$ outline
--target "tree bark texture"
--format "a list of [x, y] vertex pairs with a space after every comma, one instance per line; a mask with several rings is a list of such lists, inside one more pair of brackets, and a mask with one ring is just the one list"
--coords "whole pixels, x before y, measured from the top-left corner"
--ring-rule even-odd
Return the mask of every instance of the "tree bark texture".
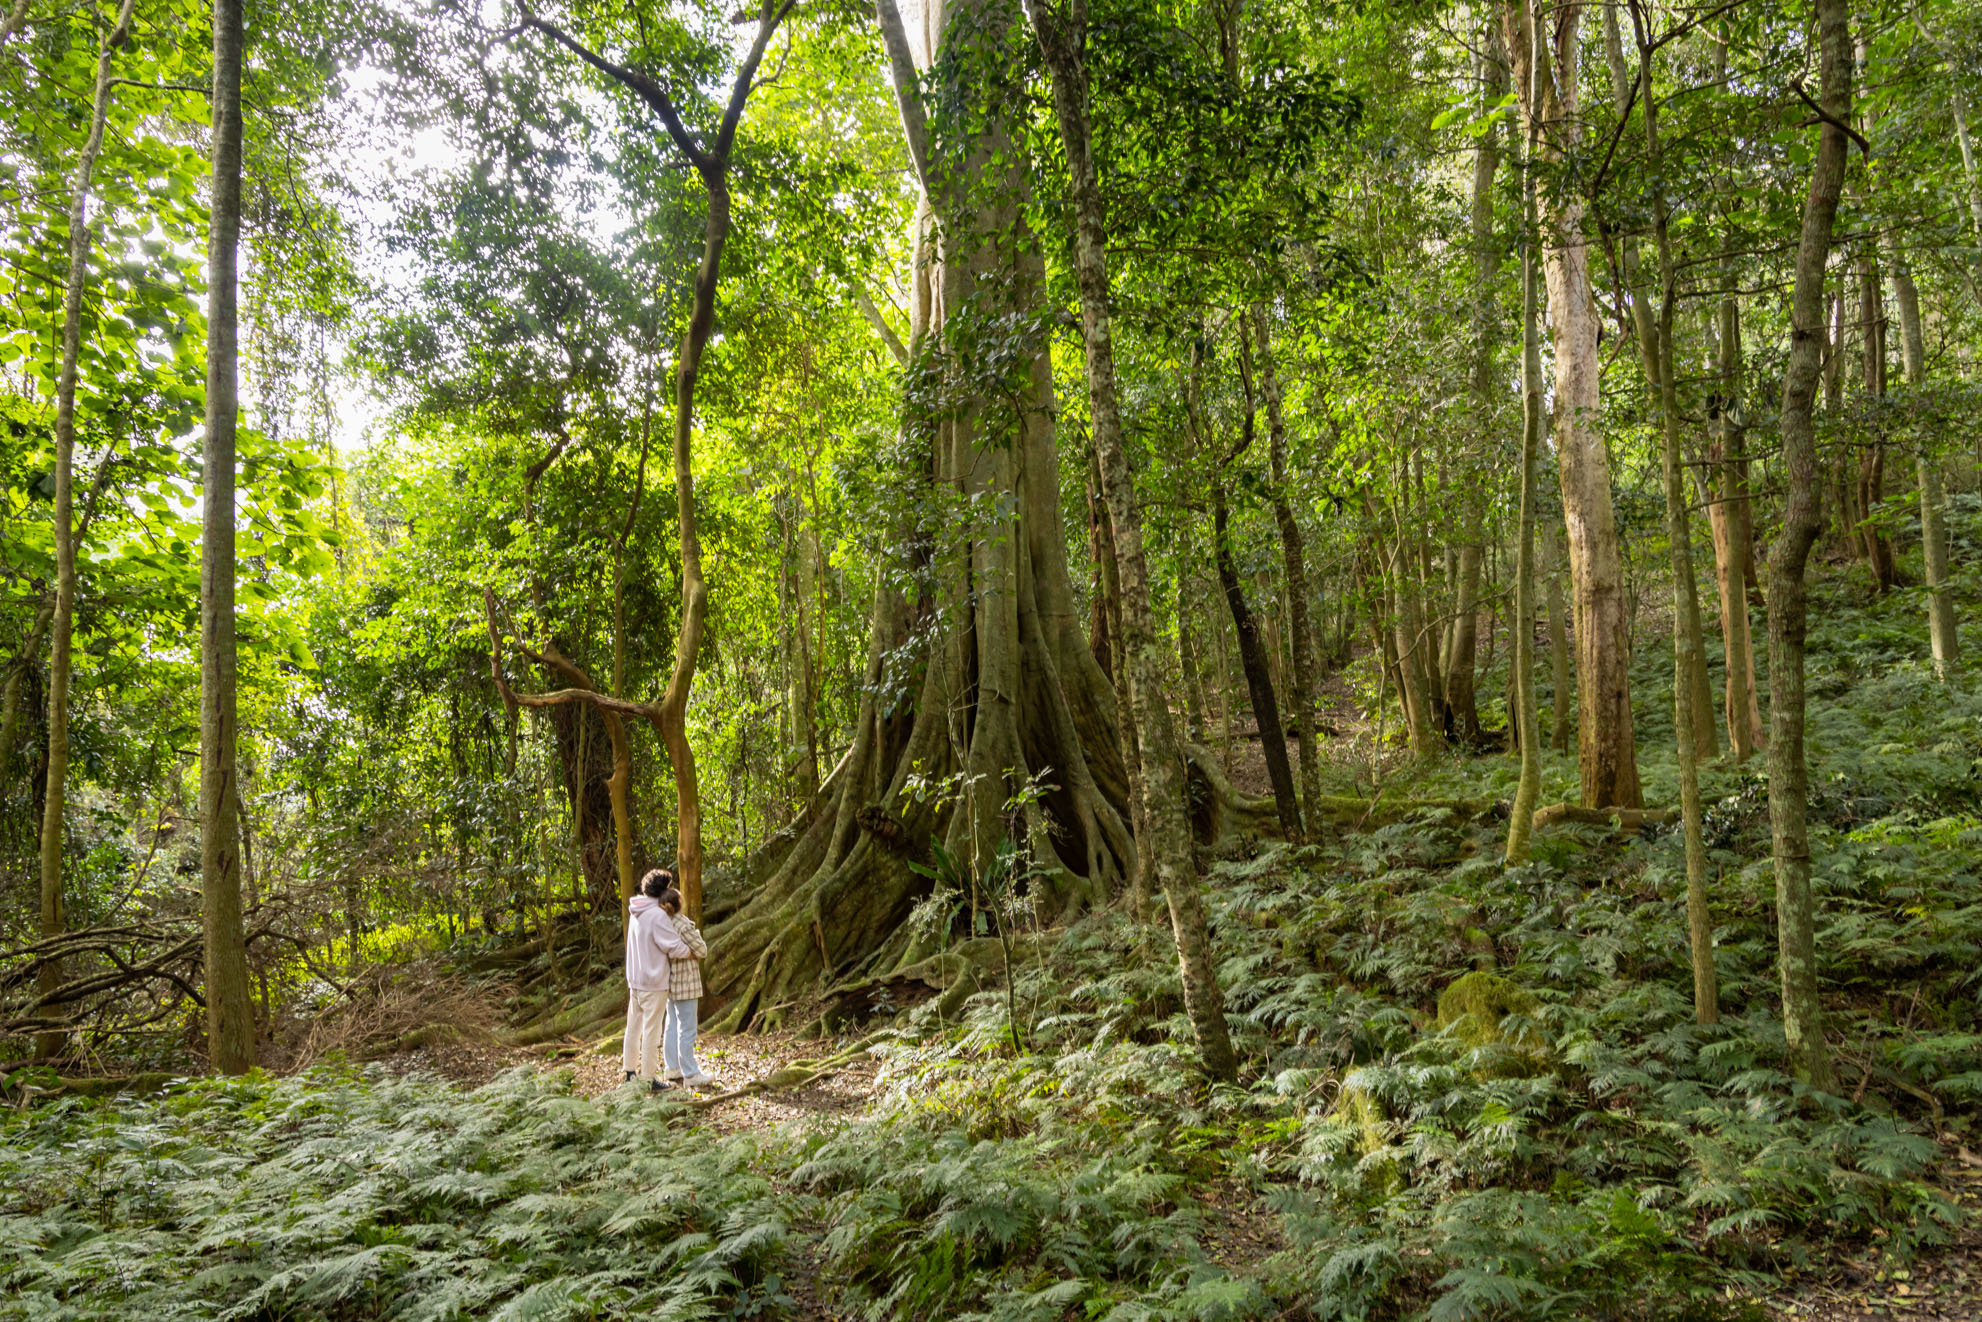
[[[1291, 678], [1289, 701], [1296, 720], [1303, 809], [1321, 796], [1319, 741], [1316, 713], [1314, 639], [1309, 613], [1309, 586], [1304, 538], [1288, 495], [1287, 454], [1282, 390], [1270, 337], [1271, 329], [1267, 310], [1263, 306], [1255, 310], [1263, 400], [1267, 414], [1274, 513], [1281, 544], [1287, 604]], [[1310, 817], [1306, 824], [1311, 831], [1317, 825]]]
[[[886, 582], [876, 592], [868, 659], [852, 746], [827, 780], [794, 845], [753, 898], [711, 934], [719, 956], [704, 970], [717, 1026], [773, 1025], [820, 981], [857, 964], [885, 970], [911, 949], [902, 919], [930, 883], [907, 865], [936, 841], [981, 864], [1004, 832], [1024, 828], [1048, 874], [1038, 908], [1048, 916], [1087, 897], [1104, 898], [1134, 876], [1138, 847], [1130, 829], [1130, 787], [1113, 683], [1091, 653], [1065, 557], [1051, 370], [1043, 342], [1017, 358], [1001, 390], [988, 391], [969, 369], [986, 338], [1035, 321], [1045, 264], [1022, 216], [1029, 169], [1009, 127], [1018, 112], [990, 76], [1018, 13], [993, 0], [926, 6], [910, 30], [892, 0], [876, 7], [910, 156], [923, 190], [912, 284], [904, 433], [922, 452], [944, 531], [901, 530], [918, 587], [913, 600]], [[966, 131], [945, 132], [923, 108], [924, 70], [933, 69], [942, 96], [977, 108]], [[1047, 785], [1038, 826], [1007, 821], [1003, 805], [1018, 785], [1041, 772]], [[971, 779], [962, 802], [928, 789], [961, 774]]]
[[213, 11], [213, 155], [208, 267], [207, 393], [203, 453], [201, 796], [202, 845], [201, 862], [208, 1049], [212, 1066], [221, 1073], [240, 1074], [254, 1066], [255, 1042], [241, 903], [236, 779], [235, 482], [238, 375], [237, 302], [243, 135], [240, 86], [244, 52], [243, 0], [215, 0]]
[[1804, 743], [1808, 557], [1821, 527], [1813, 413], [1824, 348], [1824, 278], [1845, 171], [1852, 100], [1853, 64], [1847, 0], [1814, 0], [1820, 44], [1820, 102], [1824, 115], [1803, 214], [1794, 273], [1790, 343], [1781, 404], [1782, 463], [1787, 487], [1781, 530], [1769, 554], [1770, 729], [1769, 784], [1784, 1029], [1792, 1065], [1807, 1083], [1829, 1092], [1836, 1079], [1825, 1039], [1816, 965], [1810, 851], [1807, 824], [1808, 777]]
[[[1599, 427], [1598, 313], [1591, 286], [1581, 204], [1569, 190], [1550, 190], [1542, 215], [1546, 283], [1554, 352], [1555, 428], [1574, 603], [1579, 702], [1578, 739], [1582, 802], [1590, 807], [1641, 806], [1629, 688], [1630, 621], [1611, 494], [1608, 449]], [[1512, 0], [1502, 11], [1523, 122], [1537, 135], [1540, 160], [1555, 165], [1576, 149], [1580, 140], [1578, 86], [1580, 7], [1543, 11], [1535, 0]]]

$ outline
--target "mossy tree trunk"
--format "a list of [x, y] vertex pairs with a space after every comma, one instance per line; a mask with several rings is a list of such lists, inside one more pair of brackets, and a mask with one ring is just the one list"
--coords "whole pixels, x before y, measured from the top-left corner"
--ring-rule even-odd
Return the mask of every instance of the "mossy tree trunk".
[[1845, 171], [1853, 76], [1848, 0], [1815, 0], [1820, 46], [1820, 105], [1824, 114], [1804, 208], [1794, 272], [1790, 345], [1780, 410], [1783, 466], [1787, 487], [1781, 530], [1769, 554], [1770, 730], [1769, 785], [1784, 1030], [1793, 1067], [1806, 1082], [1828, 1092], [1836, 1078], [1825, 1041], [1816, 965], [1807, 811], [1808, 777], [1804, 741], [1806, 700], [1804, 666], [1807, 629], [1806, 563], [1821, 526], [1814, 415], [1824, 340], [1824, 277]]
[[[851, 748], [828, 778], [796, 846], [756, 894], [714, 932], [705, 978], [720, 1027], [774, 1022], [825, 977], [886, 966], [911, 952], [901, 920], [929, 883], [908, 866], [936, 838], [981, 869], [1006, 833], [1028, 829], [1055, 878], [1039, 906], [1049, 917], [1065, 904], [1111, 895], [1134, 874], [1137, 847], [1129, 825], [1130, 786], [1112, 681], [1095, 660], [1076, 608], [1064, 548], [1052, 378], [1043, 338], [1013, 350], [998, 391], [982, 384], [982, 352], [1010, 327], [1036, 323], [1044, 262], [1022, 219], [1028, 168], [1010, 127], [1024, 108], [1011, 103], [993, 75], [1016, 13], [990, 0], [959, 0], [909, 32], [892, 0], [876, 5], [912, 161], [923, 190], [911, 291], [905, 434], [925, 457], [929, 496], [945, 508], [946, 541], [902, 529], [918, 591], [913, 601], [886, 583], [876, 591], [862, 703]], [[924, 101], [923, 71], [933, 67], [944, 103], [971, 107], [969, 130], [933, 121]], [[1004, 805], [1021, 783], [1043, 772], [1049, 786], [1034, 822], [1015, 821]], [[962, 774], [968, 782], [964, 801], [918, 790]], [[937, 411], [927, 401], [943, 392], [964, 405]]]

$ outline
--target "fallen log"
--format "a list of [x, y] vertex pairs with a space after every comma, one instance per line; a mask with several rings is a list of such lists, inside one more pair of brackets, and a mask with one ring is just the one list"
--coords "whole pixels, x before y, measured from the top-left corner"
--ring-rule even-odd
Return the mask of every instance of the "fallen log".
[[1565, 802], [1560, 802], [1537, 809], [1532, 817], [1532, 830], [1539, 831], [1551, 826], [1568, 823], [1607, 826], [1622, 834], [1635, 834], [1648, 825], [1669, 825], [1678, 820], [1678, 812], [1667, 809], [1592, 808]]

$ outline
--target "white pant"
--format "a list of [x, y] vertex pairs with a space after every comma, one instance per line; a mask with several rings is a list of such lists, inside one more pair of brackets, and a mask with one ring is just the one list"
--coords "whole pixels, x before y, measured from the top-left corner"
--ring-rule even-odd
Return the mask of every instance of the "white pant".
[[668, 1001], [667, 1026], [662, 1040], [665, 1065], [670, 1078], [696, 1078], [702, 1074], [694, 1055], [694, 1048], [698, 1031], [699, 1001], [694, 999]]
[[622, 1050], [622, 1069], [655, 1080], [660, 1074], [660, 1048], [667, 994], [666, 989], [640, 990], [629, 988], [627, 1017]]

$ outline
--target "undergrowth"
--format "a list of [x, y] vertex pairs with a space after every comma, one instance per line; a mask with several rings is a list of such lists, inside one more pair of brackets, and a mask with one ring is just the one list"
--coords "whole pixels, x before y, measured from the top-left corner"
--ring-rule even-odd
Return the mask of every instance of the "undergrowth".
[[[1812, 648], [1813, 837], [1822, 985], [1844, 1096], [1812, 1094], [1788, 1076], [1777, 1006], [1765, 787], [1756, 769], [1714, 765], [1705, 774], [1721, 1024], [1693, 1023], [1677, 835], [1620, 841], [1589, 827], [1545, 832], [1528, 867], [1499, 866], [1500, 823], [1433, 813], [1303, 850], [1268, 847], [1208, 868], [1207, 901], [1243, 1082], [1208, 1088], [1193, 1068], [1173, 956], [1161, 929], [1103, 910], [1051, 942], [1015, 942], [1015, 988], [982, 993], [947, 1023], [933, 1002], [906, 1014], [887, 1038], [875, 1102], [860, 1116], [722, 1138], [641, 1097], [575, 1097], [564, 1079], [513, 1074], [474, 1094], [335, 1068], [288, 1080], [189, 1083], [145, 1100], [47, 1102], [0, 1119], [0, 1317], [468, 1318], [773, 1317], [789, 1313], [799, 1273], [841, 1312], [871, 1319], [1462, 1319], [1743, 1318], [1783, 1279], [1850, 1259], [1901, 1259], [1946, 1241], [1965, 1213], [1935, 1178], [1942, 1147], [1971, 1141], [1982, 1080], [1982, 691], [1966, 677], [1943, 684], [1900, 645], [1916, 605], [1899, 598], [1861, 608], [1834, 594]], [[1496, 794], [1508, 767], [1493, 758], [1434, 767], [1414, 785]], [[1654, 802], [1673, 776], [1651, 711], [1641, 763]]]

